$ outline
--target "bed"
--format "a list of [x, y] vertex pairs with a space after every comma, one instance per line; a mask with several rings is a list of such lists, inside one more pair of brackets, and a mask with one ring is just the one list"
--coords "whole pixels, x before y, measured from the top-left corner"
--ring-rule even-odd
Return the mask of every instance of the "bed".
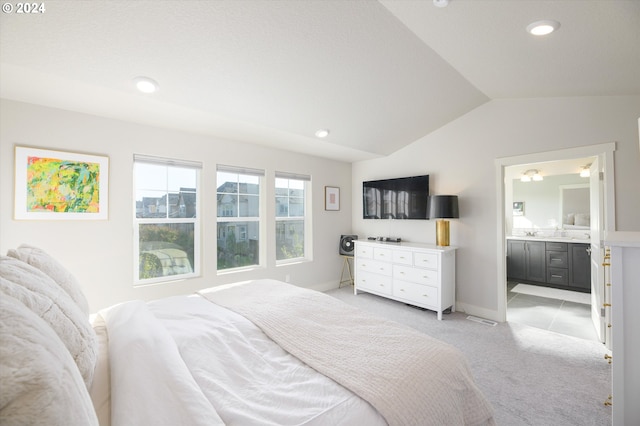
[[23, 245], [2, 257], [0, 268], [0, 381], [0, 424], [164, 425], [495, 425], [491, 406], [475, 384], [467, 362], [456, 348], [399, 324], [369, 314], [325, 294], [269, 279], [213, 287], [194, 294], [149, 301], [129, 301], [98, 311], [90, 325], [88, 306], [75, 278], [48, 254], [37, 248]]

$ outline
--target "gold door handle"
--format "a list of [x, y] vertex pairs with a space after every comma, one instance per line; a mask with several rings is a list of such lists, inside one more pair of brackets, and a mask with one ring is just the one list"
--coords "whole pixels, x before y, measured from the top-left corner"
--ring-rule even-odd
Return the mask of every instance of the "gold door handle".
[[601, 264], [603, 265], [602, 266], [606, 267], [611, 265], [610, 264], [610, 263], [605, 262]]
[[607, 303], [603, 303], [603, 307], [611, 307], [611, 304]]
[[608, 361], [608, 364], [611, 364], [612, 362], [612, 356], [611, 356], [607, 354], [605, 354], [604, 357], [604, 359]]

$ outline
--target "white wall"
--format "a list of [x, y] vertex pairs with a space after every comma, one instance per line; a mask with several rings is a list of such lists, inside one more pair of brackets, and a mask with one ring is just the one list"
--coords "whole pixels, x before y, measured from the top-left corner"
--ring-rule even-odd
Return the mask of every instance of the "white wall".
[[435, 243], [435, 224], [431, 221], [410, 221], [385, 224], [363, 220], [361, 211], [362, 181], [379, 178], [406, 176], [414, 174], [429, 174], [431, 194], [459, 194], [460, 218], [451, 223], [451, 245], [460, 247], [457, 253], [457, 306], [473, 314], [500, 320], [497, 310], [498, 294], [504, 287], [504, 283], [498, 283], [496, 211], [497, 202], [495, 159], [583, 146], [615, 142], [616, 228], [622, 231], [640, 230], [640, 192], [637, 187], [640, 182], [640, 154], [638, 144], [638, 118], [640, 114], [640, 96], [620, 97], [589, 97], [515, 100], [494, 100], [483, 105], [388, 157], [355, 163], [353, 167], [353, 231], [363, 237], [374, 235], [397, 236], [409, 241]]
[[[49, 252], [77, 276], [93, 311], [124, 300], [135, 299], [147, 300], [171, 295], [189, 293], [202, 288], [232, 282], [265, 277], [284, 279], [288, 274], [292, 283], [307, 287], [323, 289], [338, 285], [342, 262], [338, 252], [339, 236], [344, 233], [351, 233], [351, 164], [236, 142], [135, 124], [6, 100], [0, 102], [0, 254], [25, 242], [38, 246]], [[217, 276], [215, 263], [216, 253], [216, 167], [217, 163], [267, 169], [267, 184], [272, 183], [275, 170], [304, 173], [312, 175], [313, 261], [276, 267], [274, 250], [268, 250], [266, 269]], [[132, 201], [132, 173], [134, 153], [202, 161], [204, 165], [202, 176], [202, 237], [203, 277], [170, 284], [133, 288]], [[110, 163], [109, 220], [103, 221], [13, 221], [14, 145], [39, 147], [109, 156]], [[341, 211], [324, 211], [324, 185], [341, 187]], [[268, 190], [267, 224], [273, 225], [275, 206], [272, 190]], [[267, 247], [274, 247], [275, 229], [267, 229]]]
[[561, 196], [560, 185], [586, 184], [587, 199], [583, 204], [585, 209], [573, 209], [571, 213], [584, 213], [589, 214], [588, 185], [590, 180], [580, 177], [577, 173], [572, 175], [545, 176], [543, 181], [521, 182], [518, 178], [512, 182], [513, 190], [513, 201], [524, 201], [524, 216], [513, 216], [513, 228], [533, 230], [562, 228], [561, 205]]

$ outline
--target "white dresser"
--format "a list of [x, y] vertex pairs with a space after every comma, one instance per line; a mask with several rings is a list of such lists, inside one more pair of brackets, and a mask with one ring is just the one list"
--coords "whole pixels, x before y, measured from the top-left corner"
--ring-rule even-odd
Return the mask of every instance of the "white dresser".
[[355, 266], [354, 293], [365, 292], [374, 294], [431, 310], [436, 311], [438, 320], [442, 320], [442, 312], [448, 308], [455, 312], [455, 248], [413, 243], [391, 243], [356, 240], [355, 245]]

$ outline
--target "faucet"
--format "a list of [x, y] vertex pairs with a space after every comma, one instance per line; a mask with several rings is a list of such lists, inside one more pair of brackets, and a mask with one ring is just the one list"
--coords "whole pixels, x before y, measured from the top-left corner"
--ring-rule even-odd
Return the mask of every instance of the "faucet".
[[527, 236], [532, 236], [532, 237], [536, 236], [537, 232], [535, 231], [528, 231], [524, 234]]

